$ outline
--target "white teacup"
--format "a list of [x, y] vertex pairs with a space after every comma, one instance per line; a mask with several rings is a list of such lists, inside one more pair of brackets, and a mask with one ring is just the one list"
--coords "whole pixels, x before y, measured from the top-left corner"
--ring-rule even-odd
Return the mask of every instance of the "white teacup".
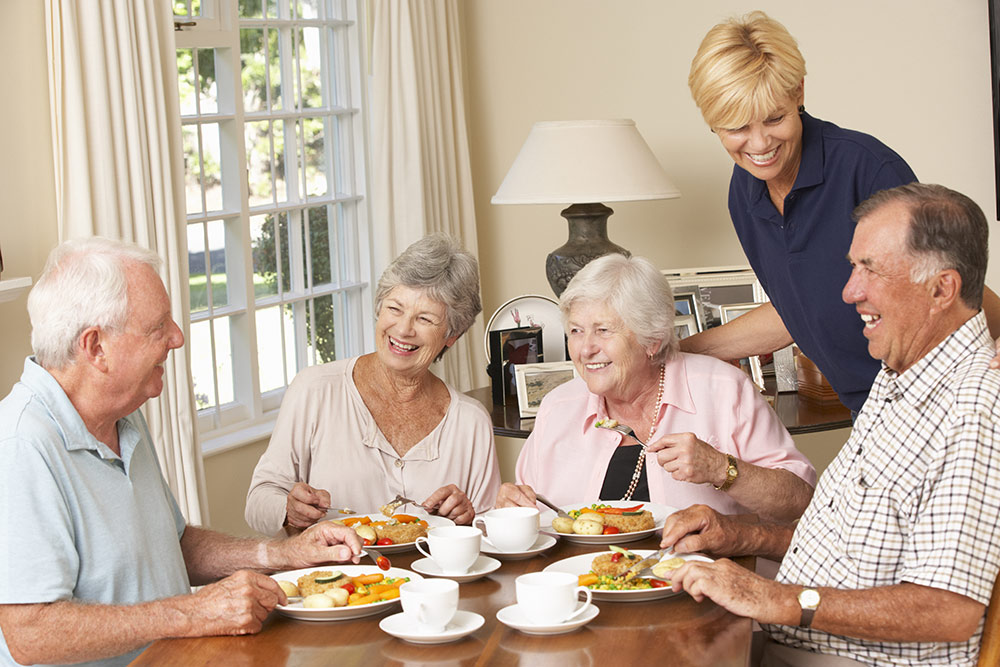
[[[415, 542], [416, 549], [432, 560], [440, 569], [443, 574], [465, 574], [477, 559], [480, 552], [482, 534], [477, 528], [470, 526], [444, 526], [431, 529], [426, 537], [418, 537]], [[426, 551], [421, 546], [425, 543], [430, 550]]]
[[[518, 576], [515, 582], [517, 603], [520, 610], [528, 620], [539, 625], [554, 625], [568, 621], [585, 612], [591, 606], [591, 592], [588, 588], [578, 585], [578, 575], [562, 572], [535, 572]], [[578, 595], [580, 591], [586, 592], [586, 600], [579, 604]]]
[[[524, 551], [530, 548], [537, 540], [539, 529], [539, 512], [537, 508], [529, 507], [507, 507], [494, 509], [475, 519], [474, 525], [482, 530], [486, 535], [481, 539], [494, 547], [497, 551], [506, 552]], [[484, 529], [480, 524], [486, 524]]]
[[400, 595], [403, 611], [409, 621], [415, 625], [418, 630], [428, 633], [438, 633], [443, 632], [456, 613], [459, 595], [458, 583], [449, 579], [426, 579], [403, 583], [400, 587]]

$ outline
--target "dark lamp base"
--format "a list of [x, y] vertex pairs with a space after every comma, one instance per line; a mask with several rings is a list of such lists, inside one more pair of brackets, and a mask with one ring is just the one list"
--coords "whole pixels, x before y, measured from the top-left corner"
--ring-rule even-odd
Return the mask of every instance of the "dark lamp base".
[[607, 220], [614, 210], [600, 203], [574, 204], [560, 212], [568, 220], [569, 236], [567, 243], [549, 253], [546, 260], [546, 274], [550, 285], [557, 297], [561, 295], [572, 278], [581, 268], [594, 259], [612, 253], [618, 253], [630, 257], [630, 252], [610, 241], [607, 235]]

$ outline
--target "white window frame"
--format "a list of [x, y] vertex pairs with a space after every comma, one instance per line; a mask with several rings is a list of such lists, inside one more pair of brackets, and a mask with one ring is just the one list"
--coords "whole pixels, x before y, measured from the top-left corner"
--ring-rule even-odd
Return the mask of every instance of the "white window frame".
[[[304, 315], [307, 300], [330, 294], [337, 314], [336, 356], [339, 360], [374, 350], [373, 277], [373, 237], [370, 229], [368, 108], [365, 37], [365, 0], [322, 0], [338, 9], [347, 39], [337, 51], [349, 60], [347, 77], [337, 76], [338, 98], [350, 100], [350, 107], [335, 109], [329, 114], [353, 116], [350, 132], [338, 137], [336, 143], [347, 142], [347, 150], [334, 149], [332, 135], [327, 137], [329, 191], [325, 197], [298, 197], [298, 167], [295, 161], [285, 169], [288, 203], [250, 208], [247, 172], [245, 123], [263, 119], [262, 113], [245, 113], [242, 103], [240, 61], [240, 28], [257, 21], [239, 21], [237, 0], [201, 0], [202, 16], [175, 33], [177, 48], [221, 49], [227, 57], [215, 59], [219, 104], [218, 113], [180, 117], [183, 126], [207, 122], [219, 124], [220, 148], [229, 158], [222, 163], [223, 183], [240, 183], [237, 197], [234, 188], [223, 189], [223, 210], [186, 215], [185, 224], [222, 220], [225, 225], [227, 284], [239, 286], [229, 290], [229, 303], [216, 308], [210, 301], [207, 310], [187, 314], [190, 323], [230, 317], [234, 402], [198, 411], [197, 426], [203, 453], [219, 451], [268, 437], [286, 387], [261, 393], [257, 361], [256, 310], [279, 304], [290, 304], [298, 315]], [[350, 262], [355, 281], [339, 282], [337, 266], [331, 266], [331, 285], [308, 288], [294, 271], [290, 291], [259, 299], [254, 296], [250, 217], [264, 213], [288, 212], [290, 216], [320, 205], [333, 205], [327, 210], [337, 210], [340, 203], [352, 203], [356, 218], [346, 231], [349, 236], [337, 254], [335, 262]], [[289, 220], [289, 251], [292, 263], [305, 260], [305, 269], [311, 272], [311, 262], [301, 256], [302, 241], [295, 233], [302, 228]], [[339, 162], [351, 184], [350, 193], [336, 192], [331, 161]], [[300, 369], [311, 363], [302, 345], [296, 345], [296, 368]], [[270, 0], [287, 18], [292, 0]], [[303, 318], [295, 317], [297, 340], [304, 340]], [[297, 151], [296, 142], [285, 137], [286, 154]], [[320, 21], [301, 19], [294, 26], [322, 25]], [[270, 112], [267, 116], [298, 116], [293, 112]], [[295, 375], [295, 368], [287, 368], [286, 384]], [[281, 81], [291, 81], [291, 72], [284, 72]], [[234, 103], [225, 109], [225, 96]], [[310, 117], [328, 114], [311, 111]], [[188, 18], [176, 17], [178, 22], [189, 22]]]

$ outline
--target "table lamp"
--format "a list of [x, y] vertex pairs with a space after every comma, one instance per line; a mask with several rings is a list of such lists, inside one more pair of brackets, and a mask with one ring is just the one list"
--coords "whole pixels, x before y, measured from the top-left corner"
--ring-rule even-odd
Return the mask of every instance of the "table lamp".
[[681, 193], [670, 181], [631, 119], [615, 120], [555, 121], [535, 123], [519, 153], [490, 203], [497, 204], [557, 204], [570, 205], [560, 213], [569, 223], [569, 240], [546, 257], [546, 274], [551, 287], [558, 297], [577, 271], [593, 259], [614, 252], [630, 256], [628, 251], [610, 241], [607, 235], [607, 219], [614, 211], [600, 202], [631, 201], [676, 198]]

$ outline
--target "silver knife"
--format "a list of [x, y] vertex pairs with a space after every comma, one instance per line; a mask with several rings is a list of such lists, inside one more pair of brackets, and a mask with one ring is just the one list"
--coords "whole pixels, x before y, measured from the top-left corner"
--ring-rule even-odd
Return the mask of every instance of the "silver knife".
[[664, 557], [672, 552], [673, 548], [666, 548], [658, 551], [644, 558], [630, 567], [623, 575], [627, 581], [637, 576], [642, 572], [650, 568], [660, 562]]

